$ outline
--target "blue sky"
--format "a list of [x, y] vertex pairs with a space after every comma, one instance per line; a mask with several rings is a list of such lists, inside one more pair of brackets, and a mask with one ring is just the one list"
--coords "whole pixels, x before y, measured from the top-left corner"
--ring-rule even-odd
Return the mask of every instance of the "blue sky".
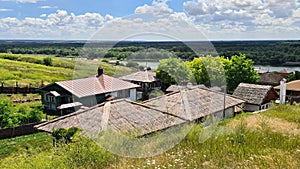
[[[123, 30], [132, 29], [134, 30], [139, 29], [161, 33], [163, 27], [166, 32], [174, 31], [172, 35], [176, 36], [176, 32], [172, 28], [182, 26], [181, 22], [187, 22], [191, 26], [195, 28], [208, 39], [213, 40], [231, 40], [254, 39], [300, 39], [300, 0], [288, 0], [284, 1], [278, 0], [181, 0], [0, 0], [0, 39], [89, 39], [94, 34], [101, 31], [107, 24], [113, 22], [117, 24], [129, 24], [127, 25], [122, 25]], [[154, 15], [157, 19], [155, 24], [146, 21], [145, 17], [141, 17], [143, 21], [126, 19], [125, 17], [129, 15], [136, 15], [135, 19], [146, 13]], [[110, 29], [111, 34], [116, 33], [115, 29]], [[189, 28], [179, 28], [185, 33], [184, 29], [190, 31]], [[152, 29], [145, 28], [151, 24]]]

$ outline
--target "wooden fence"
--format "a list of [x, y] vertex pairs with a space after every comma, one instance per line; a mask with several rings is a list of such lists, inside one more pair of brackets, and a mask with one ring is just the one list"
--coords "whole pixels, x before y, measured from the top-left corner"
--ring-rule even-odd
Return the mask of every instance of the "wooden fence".
[[[1, 85], [0, 90], [0, 94], [31, 94], [38, 93], [37, 90], [38, 88], [30, 86], [32, 85], [30, 84], [24, 87], [20, 87], [18, 84], [18, 83], [17, 81], [15, 86], [4, 86], [4, 82], [2, 82]], [[40, 87], [43, 87], [44, 86], [43, 82], [42, 82]]]
[[36, 125], [41, 123], [43, 122], [38, 122], [40, 123], [33, 123], [20, 126], [13, 127], [9, 128], [0, 129], [0, 139], [4, 139], [11, 138], [18, 136], [26, 135], [35, 133], [38, 131], [33, 127]]

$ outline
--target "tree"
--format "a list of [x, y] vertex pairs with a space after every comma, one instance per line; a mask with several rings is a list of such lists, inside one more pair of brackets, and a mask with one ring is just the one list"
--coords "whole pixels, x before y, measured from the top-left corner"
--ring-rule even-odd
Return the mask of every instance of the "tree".
[[241, 83], [257, 83], [259, 79], [259, 75], [258, 75], [257, 71], [255, 71], [253, 64], [254, 63], [251, 59], [247, 59], [245, 55], [243, 54], [238, 55], [240, 56], [235, 55], [231, 57], [231, 59], [226, 58], [222, 58], [222, 63], [224, 67], [225, 72], [227, 81], [227, 88], [229, 93], [233, 93], [234, 89]]
[[14, 112], [14, 110], [12, 102], [8, 100], [4, 100], [0, 99], [0, 128], [11, 127], [15, 126], [14, 125], [19, 123], [17, 115]]
[[190, 62], [186, 62], [186, 63], [191, 70], [193, 74], [197, 84], [203, 84], [207, 86], [223, 86], [226, 84], [226, 80], [223, 66], [222, 65], [220, 57], [217, 57], [208, 56], [204, 57], [194, 58], [194, 60]]
[[188, 67], [181, 59], [173, 58], [168, 58], [170, 59], [165, 59], [161, 60], [159, 64], [156, 73], [156, 77], [161, 80], [160, 81], [163, 89], [166, 89], [169, 85], [174, 84], [182, 85], [186, 84], [190, 81], [192, 73], [190, 69]]

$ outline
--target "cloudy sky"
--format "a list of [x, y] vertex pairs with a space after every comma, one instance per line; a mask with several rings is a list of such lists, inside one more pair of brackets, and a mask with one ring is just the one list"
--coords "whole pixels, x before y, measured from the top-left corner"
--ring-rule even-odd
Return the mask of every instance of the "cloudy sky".
[[[228, 40], [283, 39], [300, 39], [300, 0], [208, 0], [105, 0], [0, 0], [0, 39], [60, 39], [64, 40], [75, 39], [90, 39], [95, 33], [100, 32], [108, 37], [111, 37], [118, 32], [128, 31], [128, 33], [134, 33], [137, 29], [149, 32], [165, 33], [174, 30], [172, 35], [181, 34], [189, 34], [192, 30], [189, 28], [182, 29], [182, 22], [188, 23], [189, 27], [193, 27], [209, 40]], [[146, 18], [151, 15], [157, 19]]]

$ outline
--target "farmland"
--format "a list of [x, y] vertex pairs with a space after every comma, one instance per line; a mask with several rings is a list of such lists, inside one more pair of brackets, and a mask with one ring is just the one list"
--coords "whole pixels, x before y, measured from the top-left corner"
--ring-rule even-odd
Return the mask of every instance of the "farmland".
[[[203, 124], [198, 124], [194, 125], [189, 134], [176, 146], [163, 154], [147, 158], [138, 158], [138, 159], [119, 157], [108, 152], [99, 147], [94, 143], [81, 136], [76, 135], [72, 143], [55, 148], [49, 146], [52, 139], [48, 134], [38, 133], [40, 139], [31, 139], [31, 146], [28, 148], [22, 140], [37, 137], [37, 135], [24, 136], [13, 139], [1, 140], [1, 144], [6, 146], [5, 152], [10, 152], [9, 155], [4, 156], [2, 150], [2, 159], [0, 163], [0, 168], [24, 168], [28, 167], [49, 168], [154, 168], [297, 168], [300, 164], [300, 107], [296, 105], [292, 106], [288, 105], [273, 106], [270, 109], [259, 114], [255, 114], [247, 113], [239, 115], [233, 118], [222, 121], [217, 127], [210, 138], [204, 142], [200, 143], [199, 138], [203, 129]], [[46, 144], [42, 147], [39, 140], [44, 140]]]

